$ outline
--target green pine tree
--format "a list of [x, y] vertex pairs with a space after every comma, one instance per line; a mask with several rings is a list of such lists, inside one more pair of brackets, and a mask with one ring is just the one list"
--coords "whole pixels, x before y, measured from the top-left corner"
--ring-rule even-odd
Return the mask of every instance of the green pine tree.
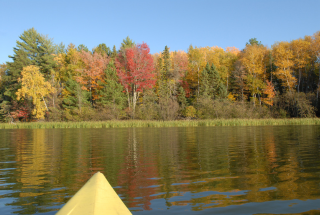
[[88, 91], [82, 90], [80, 84], [71, 77], [69, 77], [66, 82], [65, 85], [62, 102], [62, 107], [65, 109], [70, 110], [79, 109], [81, 113], [81, 108], [90, 104], [89, 99], [90, 96]]
[[206, 67], [204, 69], [201, 74], [200, 79], [200, 90], [199, 96], [202, 97], [211, 97], [213, 92], [212, 93], [213, 84], [214, 84], [212, 80], [211, 79], [211, 69], [209, 65], [209, 63], [207, 63]]
[[121, 44], [121, 49], [131, 48], [131, 47], [135, 46], [135, 44], [129, 37], [128, 35], [123, 41]]
[[248, 40], [250, 41], [246, 43], [246, 47], [248, 45], [254, 45], [261, 46], [262, 45], [260, 40], [259, 42], [256, 38], [255, 38], [252, 38]]
[[171, 67], [170, 54], [169, 49], [166, 45], [165, 48], [163, 52], [162, 52], [163, 68], [163, 75], [166, 81], [169, 78]]
[[98, 106], [99, 105], [110, 109], [114, 112], [112, 113], [117, 113], [124, 108], [124, 107], [126, 100], [125, 94], [123, 92], [123, 86], [120, 84], [119, 79], [117, 75], [115, 66], [114, 61], [111, 60], [105, 70], [105, 78], [104, 82], [99, 82], [100, 86], [102, 86], [102, 88], [99, 92], [99, 94], [100, 98], [96, 101]]
[[41, 73], [43, 73], [46, 79], [51, 79], [51, 78], [53, 74], [55, 66], [56, 68], [56, 63], [54, 59], [54, 55], [53, 55], [55, 52], [56, 46], [51, 39], [50, 39], [45, 36], [41, 36], [40, 39], [41, 44], [38, 48], [39, 58], [38, 66], [39, 65]]
[[89, 49], [87, 48], [88, 47], [83, 44], [80, 44], [77, 48], [77, 49], [79, 52], [83, 50], [83, 51], [88, 52], [89, 52]]
[[54, 46], [56, 47], [54, 48], [55, 50], [54, 54], [55, 52], [55, 54], [66, 53], [66, 49], [64, 44], [62, 42], [59, 44]]
[[223, 82], [220, 76], [218, 71], [214, 65], [212, 64], [209, 71], [208, 76], [209, 74], [209, 81], [211, 88], [210, 93], [213, 97], [214, 99], [219, 98], [224, 98], [227, 96], [227, 92], [226, 87], [223, 83]]
[[17, 41], [17, 45], [14, 49], [14, 55], [8, 57], [12, 59], [12, 62], [7, 62], [7, 70], [6, 74], [3, 78], [3, 83], [7, 86], [4, 93], [6, 101], [10, 101], [15, 100], [16, 96], [15, 94], [20, 87], [20, 85], [18, 82], [21, 72], [25, 66], [34, 65], [40, 67], [40, 71], [45, 75], [46, 79], [50, 79], [51, 71], [55, 68], [54, 56], [52, 55], [55, 51], [53, 42], [45, 36], [41, 35], [33, 28], [25, 31], [19, 37], [21, 41]]
[[110, 56], [111, 56], [112, 53], [109, 47], [107, 47], [105, 43], [101, 43], [103, 44], [99, 44], [96, 48], [93, 49], [93, 53], [98, 53], [103, 56], [105, 55]]
[[114, 44], [111, 56], [112, 59], [115, 59], [117, 55], [117, 52], [116, 47]]
[[178, 91], [178, 95], [177, 97], [180, 109], [180, 114], [184, 115], [185, 108], [188, 106], [188, 102], [187, 100], [185, 91], [183, 87], [181, 86], [180, 86]]

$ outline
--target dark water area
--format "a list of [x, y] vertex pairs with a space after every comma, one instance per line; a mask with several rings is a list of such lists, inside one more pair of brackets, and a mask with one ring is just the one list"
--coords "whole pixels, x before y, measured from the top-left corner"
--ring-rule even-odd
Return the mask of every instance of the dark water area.
[[230, 214], [234, 215], [249, 214], [320, 214], [320, 126], [258, 126], [256, 127], [200, 127], [178, 128], [138, 128], [104, 129], [45, 129], [23, 130], [0, 130], [0, 214], [55, 214], [82, 186], [95, 172], [101, 171], [133, 214], [140, 215], [159, 214]]

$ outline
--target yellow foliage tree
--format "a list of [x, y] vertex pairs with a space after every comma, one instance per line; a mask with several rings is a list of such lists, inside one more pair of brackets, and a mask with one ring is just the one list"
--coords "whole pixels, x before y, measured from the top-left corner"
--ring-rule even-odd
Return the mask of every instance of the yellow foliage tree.
[[[63, 99], [72, 96], [73, 93], [68, 91], [66, 84], [68, 81], [70, 79], [74, 81], [81, 76], [81, 72], [85, 66], [81, 58], [80, 52], [78, 51], [77, 50], [74, 44], [70, 43], [67, 48], [66, 53], [63, 53], [58, 55], [54, 58], [57, 63], [58, 67], [57, 66], [56, 77], [57, 81], [61, 84], [59, 88], [57, 88], [57, 94], [59, 93], [60, 95]], [[81, 106], [79, 103], [80, 107], [80, 111], [81, 110]], [[81, 91], [79, 87], [79, 92]], [[80, 95], [81, 93], [77, 94]]]
[[296, 79], [293, 75], [293, 71], [292, 68], [294, 65], [293, 56], [294, 58], [293, 52], [290, 47], [290, 43], [288, 42], [279, 42], [274, 45], [272, 49], [272, 53], [274, 61], [274, 64], [277, 68], [275, 72], [274, 73], [277, 77], [278, 79], [282, 80], [282, 85], [290, 90], [294, 87], [296, 83]]
[[312, 55], [315, 59], [313, 60], [315, 61], [317, 66], [318, 66], [318, 82], [317, 95], [317, 99], [319, 98], [320, 86], [320, 31], [318, 31], [312, 36], [311, 43], [311, 57]]
[[310, 42], [307, 41], [302, 39], [299, 39], [291, 41], [291, 49], [293, 52], [294, 69], [296, 70], [296, 77], [298, 77], [298, 82], [297, 87], [299, 93], [300, 91], [301, 82], [302, 76], [302, 68], [304, 68], [309, 62], [310, 57], [309, 52], [308, 50], [310, 46]]
[[[219, 71], [220, 66], [221, 56], [222, 55], [224, 54], [224, 49], [216, 46], [212, 46], [214, 47], [207, 47], [201, 48], [204, 53], [206, 60], [206, 62], [210, 65], [214, 64]], [[221, 74], [220, 75], [221, 77]]]
[[68, 45], [67, 52], [62, 54], [57, 55], [54, 59], [57, 62], [58, 66], [58, 71], [57, 78], [63, 82], [63, 83], [67, 81], [69, 77], [75, 78], [80, 76], [80, 74], [79, 69], [83, 67], [83, 63], [81, 62], [81, 58], [80, 54], [72, 43]]
[[241, 54], [240, 59], [240, 60], [242, 64], [245, 68], [247, 72], [246, 81], [247, 86], [252, 96], [253, 102], [255, 105], [255, 101], [257, 97], [257, 95], [261, 95], [265, 87], [264, 81], [266, 72], [266, 64], [267, 48], [262, 45], [258, 45], [254, 44], [255, 45], [247, 45], [246, 47]]
[[191, 45], [188, 50], [188, 60], [189, 58], [188, 71], [189, 71], [186, 77], [187, 81], [189, 82], [191, 87], [193, 88], [197, 87], [197, 95], [199, 95], [200, 78], [201, 72], [205, 67], [207, 62], [206, 61], [205, 49], [201, 48], [196, 48], [198, 47], [193, 48]]
[[228, 92], [229, 84], [229, 77], [231, 76], [231, 72], [235, 70], [235, 63], [239, 57], [239, 53], [240, 53], [239, 49], [238, 49], [234, 47], [227, 47], [225, 51], [220, 53], [220, 66], [218, 69], [220, 76], [225, 82], [226, 87]]
[[45, 97], [51, 93], [52, 93], [56, 90], [51, 86], [51, 84], [45, 80], [43, 76], [39, 71], [39, 67], [35, 66], [31, 65], [33, 66], [28, 66], [23, 68], [23, 70], [21, 74], [22, 77], [18, 79], [22, 86], [16, 93], [18, 101], [22, 98], [28, 98], [28, 97], [32, 98], [32, 100], [34, 107], [32, 114], [38, 119], [43, 119], [45, 114], [46, 109], [48, 112], [48, 108], [45, 101]]

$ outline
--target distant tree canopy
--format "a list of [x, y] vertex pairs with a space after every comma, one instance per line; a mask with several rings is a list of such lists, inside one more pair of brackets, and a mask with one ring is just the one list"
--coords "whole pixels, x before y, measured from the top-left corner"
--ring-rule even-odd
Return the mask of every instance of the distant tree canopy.
[[54, 44], [53, 40], [31, 28], [22, 33], [13, 50], [12, 61], [0, 65], [0, 121], [31, 121], [40, 119], [72, 121], [91, 120], [124, 119], [134, 118], [141, 119], [170, 120], [188, 118], [212, 118], [311, 117], [319, 115], [320, 105], [319, 99], [320, 83], [320, 32], [288, 42], [280, 41], [268, 48], [255, 38], [250, 38], [243, 50], [232, 47], [223, 48], [217, 47], [198, 47], [190, 45], [187, 52], [181, 51], [173, 51], [166, 45], [161, 53], [150, 54], [149, 46], [145, 43], [137, 44], [127, 36], [117, 49], [115, 45], [99, 44], [90, 51], [85, 44], [76, 45], [70, 43], [66, 48], [64, 44]]

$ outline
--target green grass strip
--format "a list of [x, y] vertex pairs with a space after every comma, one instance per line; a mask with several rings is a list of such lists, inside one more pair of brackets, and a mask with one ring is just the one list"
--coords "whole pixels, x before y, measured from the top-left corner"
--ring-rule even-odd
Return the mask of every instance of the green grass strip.
[[210, 126], [252, 126], [275, 125], [320, 125], [320, 118], [295, 118], [293, 119], [224, 119], [202, 120], [186, 120], [164, 121], [154, 121], [132, 120], [126, 120], [120, 121], [112, 120], [108, 121], [86, 122], [35, 122], [21, 123], [23, 122], [15, 123], [0, 123], [0, 129], [41, 129], [64, 128], [118, 128], [141, 127], [187, 127]]

